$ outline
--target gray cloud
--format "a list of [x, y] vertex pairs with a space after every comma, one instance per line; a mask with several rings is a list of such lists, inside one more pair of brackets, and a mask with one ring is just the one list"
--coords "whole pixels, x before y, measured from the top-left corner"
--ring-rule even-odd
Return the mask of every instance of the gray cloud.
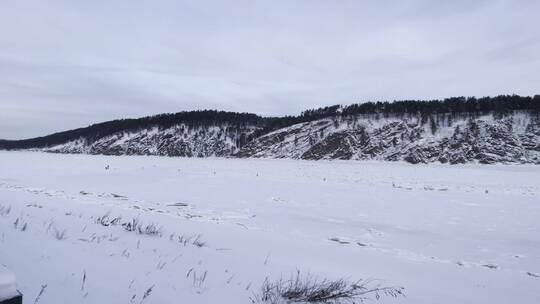
[[455, 1], [425, 0], [397, 1], [338, 1], [296, 0], [290, 1], [118, 0], [73, 1], [3, 0], [0, 7], [0, 138], [19, 138], [36, 136], [110, 119], [205, 108], [253, 112], [265, 115], [296, 114], [306, 108], [379, 99], [436, 98], [459, 95], [536, 94], [540, 77], [540, 23], [536, 15], [540, 8], [539, 1]]

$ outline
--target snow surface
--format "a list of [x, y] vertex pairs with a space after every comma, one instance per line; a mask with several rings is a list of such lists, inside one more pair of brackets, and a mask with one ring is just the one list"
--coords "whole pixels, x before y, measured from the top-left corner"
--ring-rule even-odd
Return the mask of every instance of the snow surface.
[[[174, 158], [165, 157], [68, 155], [33, 152], [0, 152], [0, 261], [17, 275], [19, 289], [31, 304], [41, 291], [40, 303], [251, 303], [250, 297], [257, 293], [265, 279], [274, 280], [287, 277], [298, 270], [321, 278], [372, 279], [382, 286], [404, 286], [406, 297], [396, 299], [383, 297], [379, 303], [540, 303], [540, 165], [417, 165], [377, 162], [273, 160], [264, 159]], [[128, 221], [135, 217], [146, 224], [155, 223], [161, 227], [162, 237], [126, 232], [120, 225], [102, 226], [95, 219], [107, 214]]]
[[8, 270], [5, 266], [0, 265], [0, 301], [8, 300], [13, 298], [17, 296], [18, 294], [16, 288], [16, 282], [14, 274]]

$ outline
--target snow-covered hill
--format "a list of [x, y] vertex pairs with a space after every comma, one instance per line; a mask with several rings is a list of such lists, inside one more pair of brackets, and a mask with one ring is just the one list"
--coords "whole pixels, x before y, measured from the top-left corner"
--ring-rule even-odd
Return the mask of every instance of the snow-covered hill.
[[454, 164], [471, 162], [490, 163], [540, 163], [540, 119], [535, 115], [525, 112], [517, 112], [497, 118], [494, 114], [480, 115], [469, 114], [457, 116], [448, 114], [442, 114], [425, 117], [412, 115], [385, 117], [374, 115], [338, 116], [292, 125], [259, 137], [253, 135], [262, 127], [253, 125], [240, 127], [226, 124], [194, 127], [184, 124], [180, 124], [162, 129], [155, 127], [129, 132], [120, 132], [93, 140], [82, 138], [51, 147], [41, 149], [48, 152], [101, 154], [110, 155], [156, 155], [194, 157], [206, 157], [210, 156], [229, 157], [285, 158], [318, 160], [323, 159], [337, 159], [403, 161], [414, 163], [424, 163], [437, 162]]
[[257, 129], [253, 126], [248, 126], [240, 128], [231, 126], [226, 124], [210, 126], [193, 127], [183, 123], [169, 128], [161, 129], [155, 127], [144, 129], [134, 132], [120, 132], [91, 141], [86, 138], [81, 138], [48, 148], [42, 149], [47, 152], [70, 153], [79, 153], [113, 155], [153, 155], [195, 157], [222, 156], [228, 156], [238, 152], [241, 144]]
[[311, 159], [351, 159], [360, 160], [371, 159], [393, 161], [403, 160], [412, 163], [422, 163], [437, 162], [454, 164], [471, 162], [490, 163], [540, 163], [540, 120], [531, 114], [517, 112], [503, 117], [496, 117], [492, 114], [480, 116], [466, 115], [459, 116], [441, 115], [428, 117], [410, 116], [383, 118], [372, 115], [368, 116], [338, 117], [294, 125], [271, 133], [256, 139], [241, 150], [237, 155], [241, 157], [261, 157]]

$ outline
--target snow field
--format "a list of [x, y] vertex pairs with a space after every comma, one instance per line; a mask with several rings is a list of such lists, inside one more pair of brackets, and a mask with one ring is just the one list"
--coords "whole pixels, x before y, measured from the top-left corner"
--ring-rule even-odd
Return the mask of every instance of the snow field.
[[[196, 159], [125, 156], [119, 157], [51, 154], [32, 152], [0, 152], [0, 262], [16, 274], [18, 287], [29, 302], [49, 303], [251, 303], [265, 281], [291, 277], [297, 270], [321, 279], [372, 280], [375, 285], [404, 287], [406, 297], [382, 297], [380, 303], [537, 303], [540, 298], [540, 197], [540, 166], [421, 165], [375, 162], [220, 159], [216, 158]], [[140, 231], [129, 226], [136, 219]]]

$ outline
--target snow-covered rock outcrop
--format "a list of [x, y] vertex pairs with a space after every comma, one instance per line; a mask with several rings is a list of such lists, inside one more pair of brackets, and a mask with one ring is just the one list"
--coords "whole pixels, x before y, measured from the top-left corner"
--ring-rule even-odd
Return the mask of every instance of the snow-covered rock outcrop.
[[294, 125], [271, 133], [256, 139], [243, 148], [236, 156], [242, 157], [263, 157], [309, 159], [313, 160], [324, 159], [371, 159], [393, 161], [403, 160], [412, 163], [422, 163], [437, 162], [454, 164], [471, 162], [490, 163], [540, 163], [540, 121], [537, 117], [524, 113], [516, 113], [507, 116], [496, 118], [491, 114], [477, 117], [454, 117], [447, 115], [440, 115], [436, 118], [425, 119], [412, 116], [397, 118], [353, 117], [326, 119]]
[[95, 139], [82, 138], [62, 144], [42, 149], [47, 152], [100, 154], [113, 155], [155, 155], [193, 157], [251, 157], [307, 159], [311, 160], [330, 159], [405, 161], [412, 163], [424, 163], [437, 162], [454, 164], [471, 162], [488, 163], [540, 163], [540, 119], [537, 114], [526, 112], [514, 112], [503, 116], [491, 114], [479, 115], [475, 113], [461, 114], [435, 114], [431, 116], [411, 115], [398, 115], [385, 118], [375, 114], [351, 116], [336, 116], [293, 125], [256, 137], [256, 132], [261, 130], [261, 126], [232, 127], [226, 124], [220, 125], [195, 127], [182, 124], [163, 129], [156, 127], [127, 132], [121, 132]]
[[172, 156], [193, 157], [228, 156], [238, 151], [242, 143], [246, 142], [248, 137], [256, 128], [247, 126], [240, 129], [226, 125], [204, 127], [191, 127], [187, 125], [181, 124], [166, 129], [150, 128], [132, 132], [121, 132], [93, 140], [82, 138], [44, 149], [46, 152], [99, 154], [112, 155], [155, 155]]

